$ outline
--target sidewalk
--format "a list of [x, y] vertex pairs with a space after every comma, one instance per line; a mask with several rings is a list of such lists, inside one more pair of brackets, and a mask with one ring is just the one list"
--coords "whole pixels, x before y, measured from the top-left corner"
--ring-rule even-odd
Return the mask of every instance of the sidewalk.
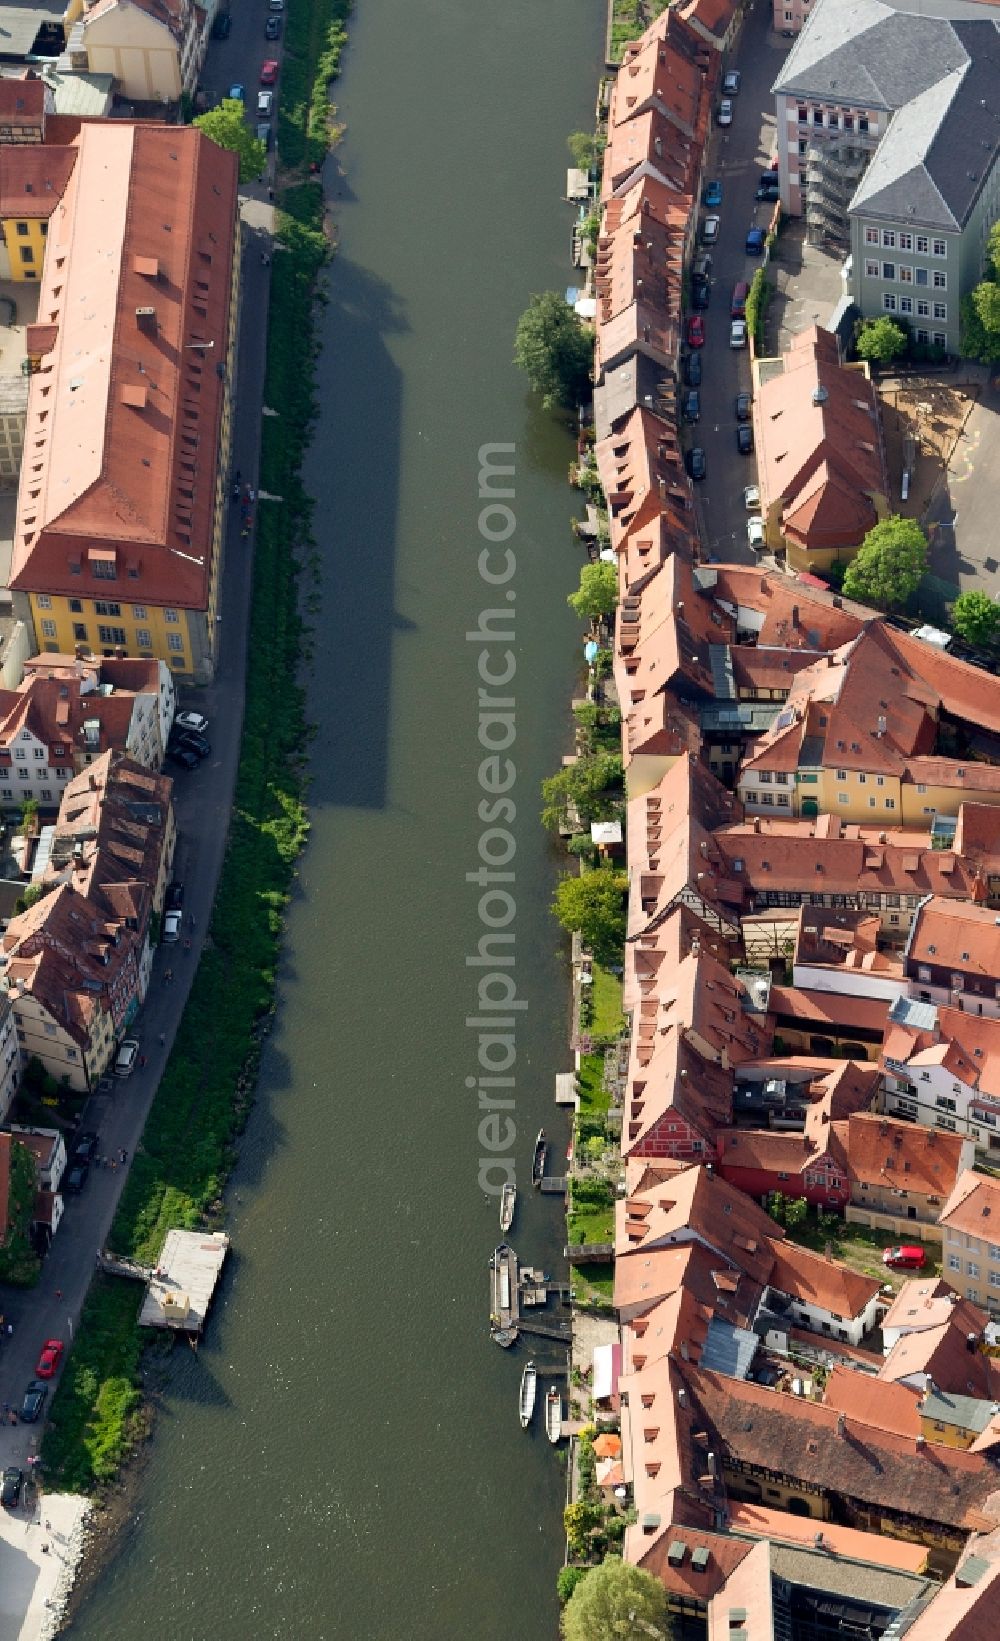
[[7, 1641], [45, 1641], [56, 1634], [85, 1544], [85, 1527], [90, 1505], [80, 1498], [64, 1495], [45, 1499], [41, 1505], [0, 1511], [0, 1635]]

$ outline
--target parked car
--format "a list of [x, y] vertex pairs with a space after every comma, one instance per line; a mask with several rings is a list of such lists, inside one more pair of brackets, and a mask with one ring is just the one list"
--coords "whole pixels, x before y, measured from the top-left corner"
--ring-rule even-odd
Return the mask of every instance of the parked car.
[[278, 59], [268, 59], [263, 64], [260, 71], [259, 82], [261, 86], [274, 86], [277, 82], [279, 67]]
[[716, 214], [705, 217], [701, 225], [700, 236], [702, 243], [709, 245], [715, 243], [720, 235], [721, 220]]
[[697, 352], [686, 355], [684, 363], [684, 377], [685, 385], [689, 387], [699, 387], [702, 380], [702, 366], [701, 355]]
[[724, 97], [719, 104], [716, 117], [717, 123], [720, 127], [727, 127], [731, 125], [733, 120], [733, 105], [731, 99]]
[[683, 404], [683, 418], [686, 423], [697, 423], [700, 418], [700, 392], [696, 389], [691, 389], [685, 394]]
[[58, 1369], [65, 1349], [64, 1342], [57, 1338], [51, 1338], [45, 1341], [36, 1366], [36, 1376], [41, 1379], [51, 1379]]
[[211, 32], [213, 38], [217, 40], [224, 40], [229, 37], [232, 25], [231, 14], [227, 11], [219, 11], [213, 21]]
[[702, 447], [694, 447], [686, 453], [685, 461], [688, 473], [692, 480], [699, 481], [706, 479], [707, 467], [705, 452]]
[[747, 233], [745, 245], [747, 255], [761, 255], [764, 249], [765, 233], [763, 229], [758, 227], [753, 227]]
[[753, 431], [750, 425], [743, 422], [736, 427], [736, 439], [738, 452], [742, 455], [749, 455], [753, 453], [754, 447]]
[[722, 84], [722, 90], [728, 96], [734, 96], [739, 93], [741, 81], [741, 73], [737, 70], [730, 70], [725, 74]]
[[711, 274], [712, 266], [712, 256], [706, 252], [702, 252], [696, 258], [692, 270], [692, 278], [708, 280]]
[[196, 754], [184, 745], [174, 745], [167, 749], [166, 759], [179, 767], [189, 770], [197, 768], [199, 760]]
[[257, 114], [262, 117], [270, 118], [272, 112], [273, 100], [273, 93], [269, 90], [263, 90], [258, 93], [257, 100]]
[[711, 287], [708, 281], [696, 279], [692, 283], [692, 289], [691, 304], [697, 310], [703, 310], [709, 308], [711, 297]]
[[269, 10], [272, 12], [283, 12], [284, 8], [284, 0], [269, 0]]
[[65, 1172], [60, 1183], [60, 1188], [63, 1194], [79, 1194], [83, 1189], [89, 1175], [89, 1162], [73, 1162]]
[[0, 1504], [8, 1508], [15, 1508], [19, 1503], [24, 1480], [24, 1474], [20, 1469], [14, 1466], [9, 1466], [3, 1470], [0, 1485]]
[[234, 83], [229, 87], [228, 97], [232, 100], [236, 100], [241, 102], [245, 102], [245, 86], [241, 83]]
[[747, 533], [748, 543], [751, 548], [758, 548], [764, 544], [764, 531], [763, 522], [759, 514], [747, 519]]
[[191, 752], [199, 759], [207, 758], [211, 753], [211, 744], [204, 735], [189, 731], [185, 731], [178, 734], [172, 734], [170, 744], [171, 748], [180, 749], [185, 749]]
[[883, 1265], [893, 1269], [916, 1270], [922, 1269], [926, 1262], [926, 1252], [920, 1245], [900, 1245], [885, 1249], [882, 1256]]
[[747, 346], [747, 326], [745, 320], [738, 319], [731, 322], [730, 337], [730, 347], [734, 349], [741, 349]]
[[258, 122], [255, 127], [255, 134], [258, 140], [264, 144], [266, 151], [270, 149], [272, 134], [270, 123], [264, 122]]
[[686, 336], [688, 346], [694, 349], [703, 347], [705, 342], [705, 335], [704, 322], [700, 315], [696, 314], [690, 316], [687, 321]]
[[752, 396], [748, 393], [742, 392], [736, 395], [735, 404], [735, 414], [738, 422], [744, 422], [749, 421], [751, 414]]
[[732, 292], [730, 309], [732, 318], [744, 318], [746, 302], [749, 291], [749, 283], [741, 280], [736, 282]]
[[775, 178], [766, 182], [762, 182], [757, 188], [755, 194], [755, 199], [759, 201], [774, 202], [780, 198], [780, 182]]
[[745, 487], [743, 492], [745, 508], [749, 511], [755, 509], [760, 506], [760, 493], [758, 485], [754, 484]]
[[176, 943], [180, 939], [183, 921], [182, 913], [178, 910], [170, 910], [165, 912], [163, 919], [161, 941], [165, 944]]
[[139, 1041], [134, 1038], [125, 1038], [120, 1045], [113, 1064], [113, 1071], [115, 1075], [123, 1078], [129, 1076], [133, 1070], [139, 1053]]
[[71, 1164], [85, 1164], [89, 1166], [95, 1155], [99, 1139], [98, 1133], [91, 1131], [80, 1131], [72, 1143]]
[[173, 721], [173, 730], [188, 731], [202, 735], [206, 734], [209, 726], [209, 720], [198, 712], [184, 711], [176, 714]]
[[28, 1387], [23, 1400], [20, 1415], [21, 1423], [32, 1423], [37, 1422], [44, 1407], [48, 1394], [48, 1386], [43, 1380], [33, 1379]]
[[706, 186], [703, 193], [703, 204], [708, 207], [716, 207], [721, 206], [723, 199], [723, 185], [721, 180], [716, 179], [709, 182]]
[[177, 910], [182, 907], [184, 899], [184, 884], [176, 880], [169, 884], [165, 892], [164, 905], [165, 909], [169, 911]]
[[274, 15], [267, 18], [265, 26], [265, 38], [271, 41], [277, 40], [281, 36], [282, 20], [280, 16]]

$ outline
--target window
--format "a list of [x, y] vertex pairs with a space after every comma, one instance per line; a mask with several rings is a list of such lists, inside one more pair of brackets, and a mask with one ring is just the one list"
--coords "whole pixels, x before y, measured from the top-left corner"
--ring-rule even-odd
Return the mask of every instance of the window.
[[913, 284], [913, 268], [907, 265], [900, 265], [898, 271], [899, 282], [909, 284]]
[[55, 638], [57, 631], [56, 623], [53, 620], [50, 619], [41, 621], [41, 630], [44, 637], [49, 638]]
[[943, 271], [934, 270], [932, 280], [933, 288], [941, 290], [947, 289], [947, 274]]
[[175, 609], [167, 608], [164, 612], [165, 621], [170, 624], [177, 624], [179, 620], [178, 614]]
[[918, 299], [916, 309], [918, 317], [929, 317], [930, 305], [928, 301]]
[[22, 263], [31, 265], [34, 261], [34, 250], [29, 246], [22, 246], [20, 249], [20, 258]]
[[927, 255], [929, 242], [927, 236], [923, 235], [916, 235], [916, 249], [918, 253]]
[[33, 750], [33, 756], [36, 761], [46, 760], [46, 749], [43, 747], [35, 747]]
[[908, 295], [902, 295], [899, 301], [899, 311], [905, 314], [912, 315], [913, 309], [913, 299]]
[[95, 604], [95, 614], [100, 615], [114, 617], [121, 617], [121, 607], [119, 603], [113, 602], [96, 601]]
[[879, 278], [879, 264], [877, 260], [867, 259], [865, 263], [865, 275], [869, 278]]
[[896, 264], [885, 260], [882, 264], [882, 279], [893, 282], [896, 278]]
[[859, 773], [857, 777], [859, 784], [866, 784], [867, 780], [867, 775], [864, 773]]
[[139, 648], [151, 648], [152, 644], [151, 635], [149, 629], [137, 629], [136, 636], [137, 644]]
[[52, 606], [51, 596], [40, 592], [37, 596], [37, 602], [40, 609], [50, 610]]
[[798, 106], [798, 123], [807, 123], [808, 119], [808, 109], [803, 106]]
[[918, 342], [926, 345], [930, 342], [929, 333], [925, 328], [918, 328], [916, 333]]
[[996, 1271], [991, 1271], [989, 1275], [989, 1282], [990, 1286], [996, 1287], [1000, 1288], [1000, 1272]]
[[955, 1132], [957, 1127], [955, 1119], [942, 1116], [938, 1116], [935, 1122], [935, 1126], [943, 1130], [951, 1132]]
[[946, 241], [942, 238], [935, 238], [932, 242], [932, 254], [936, 257], [945, 257], [947, 254], [947, 246]]
[[975, 1278], [979, 1278], [979, 1264], [973, 1261], [968, 1261], [966, 1269], [969, 1276]]
[[947, 321], [947, 305], [936, 301], [933, 305], [933, 316], [935, 320], [942, 321]]
[[117, 566], [115, 560], [105, 559], [94, 559], [90, 565], [91, 572], [96, 579], [117, 580]]
[[911, 233], [907, 232], [900, 232], [899, 237], [899, 248], [910, 252], [913, 248], [913, 237]]
[[865, 232], [865, 243], [871, 245], [877, 246], [879, 243], [879, 230], [874, 227], [866, 227]]
[[760, 784], [770, 784], [772, 779], [771, 771], [761, 770], [758, 776]]
[[886, 248], [895, 248], [896, 242], [896, 235], [895, 230], [882, 229], [882, 246]]
[[19, 237], [27, 237], [29, 231], [28, 222], [18, 221], [16, 224], [16, 231]]
[[929, 283], [929, 276], [927, 268], [915, 268], [915, 282], [917, 286], [926, 287]]
[[886, 799], [884, 802], [884, 807], [888, 810], [894, 810], [896, 806], [896, 803], [894, 799]]
[[897, 309], [897, 299], [895, 295], [891, 293], [884, 293], [883, 298], [883, 307], [886, 312], [895, 312]]
[[850, 800], [850, 795], [846, 793], [838, 794], [838, 802], [843, 805], [849, 804]]
[[945, 333], [937, 331], [933, 333], [933, 341], [934, 345], [944, 350], [947, 345], [947, 338]]
[[183, 650], [184, 646], [184, 638], [182, 634], [169, 633], [167, 636], [168, 649], [174, 652], [179, 652]]
[[99, 625], [98, 630], [99, 643], [107, 645], [126, 645], [126, 633], [123, 627]]
[[74, 641], [84, 643], [88, 642], [88, 632], [85, 624], [77, 622], [73, 624], [73, 629]]
[[133, 605], [132, 610], [133, 619], [137, 621], [145, 621], [147, 618], [147, 610], [145, 606]]

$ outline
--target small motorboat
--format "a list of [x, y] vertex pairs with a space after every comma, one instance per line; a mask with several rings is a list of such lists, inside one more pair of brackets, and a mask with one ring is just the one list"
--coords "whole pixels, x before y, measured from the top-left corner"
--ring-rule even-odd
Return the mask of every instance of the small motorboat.
[[513, 1220], [516, 1202], [516, 1186], [512, 1184], [504, 1184], [502, 1191], [500, 1209], [500, 1226], [502, 1233], [506, 1234], [510, 1230]]
[[547, 1146], [544, 1128], [539, 1130], [535, 1143], [533, 1158], [532, 1174], [533, 1186], [538, 1187], [544, 1174], [547, 1151]]
[[553, 1386], [549, 1390], [546, 1397], [546, 1408], [545, 1413], [546, 1433], [550, 1442], [554, 1445], [558, 1443], [561, 1438], [562, 1430], [562, 1410], [561, 1393], [558, 1387]]
[[537, 1381], [537, 1370], [533, 1361], [527, 1364], [523, 1370], [520, 1387], [519, 1408], [520, 1422], [522, 1429], [526, 1429], [530, 1423], [533, 1416], [536, 1397]]

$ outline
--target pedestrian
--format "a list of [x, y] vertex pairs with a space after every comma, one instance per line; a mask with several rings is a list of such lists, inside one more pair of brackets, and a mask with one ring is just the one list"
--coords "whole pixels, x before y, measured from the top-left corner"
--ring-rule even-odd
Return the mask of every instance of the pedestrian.
[[60, 1287], [55, 1290], [55, 1296], [58, 1301], [63, 1299], [63, 1293]]
[[274, 198], [274, 190], [273, 186], [268, 186], [268, 197], [271, 202]]
[[119, 1155], [119, 1159], [123, 1167], [126, 1163], [128, 1154], [126, 1148], [121, 1148]]
[[162, 1031], [159, 1035], [159, 1042], [161, 1046], [165, 1046], [166, 1042], [166, 1035]]
[[9, 1322], [6, 1325], [6, 1334], [8, 1338], [12, 1338], [14, 1333], [14, 1327], [13, 1323]]
[[51, 1524], [49, 1520], [45, 1520], [44, 1527], [46, 1532], [51, 1532]]
[[18, 1422], [17, 1412], [12, 1407], [9, 1417], [10, 1426], [16, 1426]]
[[145, 1068], [147, 1061], [147, 1057], [145, 1054], [141, 1054], [139, 1060], [140, 1068]]
[[111, 1158], [111, 1167], [112, 1171], [117, 1171], [118, 1163], [117, 1158]]

